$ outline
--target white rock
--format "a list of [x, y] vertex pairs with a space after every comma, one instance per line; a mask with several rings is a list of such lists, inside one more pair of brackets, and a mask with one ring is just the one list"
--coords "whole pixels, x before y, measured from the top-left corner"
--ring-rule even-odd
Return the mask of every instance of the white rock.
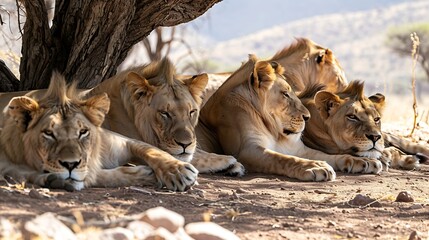
[[47, 212], [26, 223], [24, 227], [26, 231], [38, 236], [41, 239], [50, 239], [69, 240], [73, 240], [77, 239], [75, 234], [65, 225], [55, 217], [54, 213]]
[[154, 232], [153, 231], [150, 237], [145, 238], [145, 240], [177, 240], [175, 236], [170, 232], [166, 229], [162, 227], [159, 228], [157, 228]]
[[124, 228], [118, 227], [114, 228], [108, 229], [102, 231], [98, 239], [103, 240], [130, 240], [134, 239], [134, 235], [132, 231]]
[[7, 219], [3, 218], [0, 218], [0, 238], [3, 239], [22, 239], [22, 235], [20, 231], [17, 226]]
[[138, 239], [145, 239], [152, 234], [152, 233], [155, 229], [153, 226], [148, 223], [140, 221], [133, 221], [128, 224], [127, 229], [128, 229], [133, 232], [135, 238]]
[[214, 223], [210, 222], [196, 222], [194, 223], [190, 223], [185, 226], [185, 230], [189, 236], [195, 239], [196, 240], [239, 240], [239, 239], [235, 234], [228, 230]]
[[147, 210], [141, 219], [143, 221], [148, 223], [156, 228], [161, 227], [165, 228], [166, 229], [172, 233], [176, 232], [179, 228], [184, 226], [184, 221], [185, 223], [184, 217], [177, 213], [162, 207], [158, 207]]

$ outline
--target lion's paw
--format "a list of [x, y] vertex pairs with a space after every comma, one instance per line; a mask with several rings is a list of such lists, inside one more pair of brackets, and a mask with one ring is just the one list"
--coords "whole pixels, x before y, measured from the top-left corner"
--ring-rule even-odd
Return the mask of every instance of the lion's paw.
[[340, 161], [337, 165], [340, 171], [350, 173], [368, 173], [377, 174], [381, 172], [383, 168], [383, 164], [380, 160], [367, 158], [363, 157], [347, 156]]
[[170, 190], [175, 191], [185, 191], [196, 183], [197, 178], [198, 174], [198, 171], [192, 164], [178, 161], [166, 168], [162, 169], [156, 169], [155, 172], [157, 177], [160, 184]]
[[83, 184], [84, 183], [71, 180], [67, 180], [57, 175], [52, 173], [53, 174], [46, 174], [43, 178], [41, 186], [52, 189], [62, 189], [67, 191], [72, 192], [76, 190], [80, 190], [83, 189]]
[[212, 153], [200, 152], [200, 154], [194, 156], [194, 158], [191, 162], [198, 170], [201, 173], [224, 173], [229, 176], [237, 176], [242, 177], [245, 173], [245, 169], [243, 165], [237, 161], [237, 159], [232, 156], [226, 155], [221, 155]]
[[335, 180], [336, 176], [336, 174], [334, 170], [330, 165], [323, 161], [311, 161], [311, 164], [307, 164], [303, 169], [302, 167], [303, 173], [298, 176], [298, 179], [306, 181], [330, 181]]
[[414, 155], [408, 155], [403, 152], [399, 149], [395, 147], [389, 147], [384, 149], [383, 153], [382, 160], [389, 161], [390, 165], [392, 168], [401, 169], [411, 170], [416, 169], [420, 169], [420, 164], [424, 163], [428, 161], [429, 157], [423, 154], [419, 153], [418, 153]]
[[235, 176], [240, 177], [244, 176], [245, 172], [245, 167], [238, 161], [229, 166], [229, 167], [226, 171], [226, 175], [231, 176]]

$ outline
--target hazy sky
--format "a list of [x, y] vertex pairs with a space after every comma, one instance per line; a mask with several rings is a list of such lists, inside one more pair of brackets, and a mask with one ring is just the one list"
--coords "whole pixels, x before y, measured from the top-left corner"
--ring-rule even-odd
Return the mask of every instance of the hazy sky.
[[309, 17], [316, 15], [364, 10], [376, 8], [382, 8], [396, 3], [405, 2], [406, 0], [297, 0], [225, 0], [213, 6], [205, 15], [188, 24], [193, 27], [197, 27], [198, 31], [218, 41], [226, 40], [237, 37], [249, 34], [258, 30], [268, 27], [291, 21]]

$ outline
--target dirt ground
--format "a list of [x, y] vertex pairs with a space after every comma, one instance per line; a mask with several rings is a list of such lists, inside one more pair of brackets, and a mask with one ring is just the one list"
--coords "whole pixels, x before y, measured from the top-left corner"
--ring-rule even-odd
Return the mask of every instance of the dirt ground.
[[[156, 206], [162, 206], [183, 215], [187, 223], [208, 219], [234, 232], [242, 239], [407, 239], [416, 230], [422, 239], [429, 239], [429, 165], [423, 165], [420, 171], [390, 170], [377, 175], [338, 174], [336, 180], [331, 182], [301, 182], [280, 176], [256, 174], [249, 174], [241, 178], [227, 177], [219, 175], [199, 175], [199, 185], [185, 193], [176, 193], [139, 186], [111, 189], [88, 189], [78, 192], [71, 192], [41, 189], [34, 190], [29, 193], [30, 189], [17, 186], [0, 186], [0, 218], [6, 218], [21, 226], [27, 221], [42, 213], [53, 212], [66, 224], [76, 223], [76, 216], [82, 214], [86, 227], [104, 227], [118, 225], [122, 220]], [[359, 194], [373, 198], [376, 204], [356, 204], [350, 201]], [[396, 196], [402, 191], [409, 191], [414, 199], [414, 202], [395, 202]], [[419, 133], [428, 138], [427, 133]]]

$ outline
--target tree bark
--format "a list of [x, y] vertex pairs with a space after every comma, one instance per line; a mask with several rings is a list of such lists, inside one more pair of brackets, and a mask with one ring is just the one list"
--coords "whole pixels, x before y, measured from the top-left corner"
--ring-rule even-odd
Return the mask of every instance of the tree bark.
[[57, 0], [55, 4], [55, 13], [51, 28], [49, 28], [49, 22], [44, 0], [22, 0], [27, 14], [24, 29], [20, 70], [21, 79], [19, 89], [24, 90], [42, 88], [47, 88], [53, 69], [63, 73], [68, 81], [77, 80], [79, 88], [90, 88], [115, 74], [117, 66], [124, 60], [132, 46], [148, 36], [151, 31], [160, 26], [172, 26], [192, 20], [201, 15], [220, 0], [83, 0], [77, 1]]
[[19, 81], [10, 70], [6, 65], [4, 61], [0, 60], [0, 92], [4, 92], [17, 91], [19, 88]]

